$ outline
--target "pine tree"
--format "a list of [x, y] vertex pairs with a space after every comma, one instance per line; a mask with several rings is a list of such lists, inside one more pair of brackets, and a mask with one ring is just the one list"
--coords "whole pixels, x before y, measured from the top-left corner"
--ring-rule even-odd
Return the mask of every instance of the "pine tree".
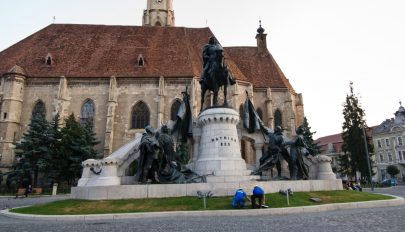
[[345, 173], [352, 177], [356, 177], [356, 173], [360, 172], [362, 181], [366, 178], [368, 179], [368, 166], [367, 162], [371, 162], [371, 158], [373, 151], [373, 146], [371, 142], [371, 137], [366, 135], [367, 145], [369, 152], [369, 156], [367, 160], [364, 142], [363, 129], [367, 130], [367, 126], [364, 117], [365, 117], [365, 113], [360, 104], [358, 98], [354, 93], [353, 88], [353, 84], [351, 81], [350, 86], [350, 94], [346, 96], [346, 100], [343, 111], [344, 119], [342, 136], [343, 142], [342, 149], [347, 157], [342, 156], [341, 161], [341, 167], [348, 168], [342, 172]]
[[94, 147], [100, 143], [100, 141], [98, 141], [96, 137], [96, 133], [93, 132], [93, 127], [91, 123], [89, 122], [87, 122], [84, 127], [84, 135], [86, 143], [87, 154], [86, 156], [90, 158], [95, 158], [99, 155], [98, 154]]
[[62, 135], [60, 125], [60, 117], [59, 113], [57, 113], [50, 124], [49, 133], [50, 145], [49, 143], [50, 149], [50, 158], [49, 163], [51, 164], [49, 174], [49, 178], [54, 181], [59, 182], [60, 174], [59, 175], [62, 166], [65, 161], [62, 155], [61, 156], [61, 151]]
[[43, 113], [34, 113], [32, 117], [30, 122], [28, 131], [24, 134], [20, 142], [15, 144], [16, 146], [16, 155], [18, 162], [14, 166], [14, 170], [17, 175], [19, 179], [19, 183], [27, 183], [31, 184], [31, 179], [35, 188], [37, 186], [38, 176], [41, 172], [46, 174], [49, 170], [50, 163], [49, 162], [51, 153], [49, 146], [50, 142], [49, 137], [49, 123], [47, 122]]
[[92, 158], [95, 158], [96, 152], [93, 147], [96, 142], [92, 140], [94, 135], [80, 125], [76, 120], [72, 113], [65, 121], [65, 127], [62, 128], [62, 140], [60, 149], [62, 157], [61, 157], [64, 161], [61, 167], [60, 174], [60, 179], [66, 181], [70, 185], [74, 184], [81, 175], [82, 170], [81, 163], [85, 160]]
[[304, 131], [303, 134], [304, 141], [307, 146], [309, 153], [313, 156], [317, 155], [321, 153], [321, 147], [317, 144], [319, 143], [315, 143], [313, 139], [313, 135], [317, 132], [311, 132], [311, 127], [310, 127], [306, 117], [304, 117], [304, 121], [302, 125]]

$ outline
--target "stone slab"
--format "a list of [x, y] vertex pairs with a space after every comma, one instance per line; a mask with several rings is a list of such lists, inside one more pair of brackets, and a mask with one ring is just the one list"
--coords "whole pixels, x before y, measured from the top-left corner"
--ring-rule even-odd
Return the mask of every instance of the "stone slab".
[[192, 196], [196, 196], [198, 191], [211, 191], [216, 196], [232, 196], [238, 188], [242, 188], [249, 194], [251, 194], [252, 189], [257, 185], [262, 187], [266, 193], [272, 193], [277, 192], [281, 189], [285, 190], [291, 188], [293, 192], [327, 191], [336, 190], [343, 190], [342, 180], [302, 180], [300, 181], [251, 181], [229, 182], [224, 182], [181, 184], [169, 184], [147, 185], [127, 185], [115, 186], [93, 187], [89, 186], [77, 187], [73, 187], [71, 193], [72, 198], [77, 199], [102, 200], [113, 199], [133, 199], [156, 198], [169, 197]]

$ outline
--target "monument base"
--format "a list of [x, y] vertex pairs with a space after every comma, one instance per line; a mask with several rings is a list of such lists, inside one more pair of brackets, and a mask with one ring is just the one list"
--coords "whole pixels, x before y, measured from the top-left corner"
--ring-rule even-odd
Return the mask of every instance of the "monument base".
[[251, 171], [247, 170], [245, 160], [242, 159], [240, 148], [240, 144], [236, 127], [239, 121], [239, 115], [235, 110], [228, 108], [210, 108], [203, 111], [198, 118], [198, 124], [201, 128], [201, 132], [198, 150], [198, 154], [197, 158], [192, 165], [194, 171], [200, 175], [207, 175], [207, 182], [229, 182], [253, 180], [258, 179], [256, 176], [250, 176]]
[[246, 181], [222, 183], [203, 183], [181, 184], [162, 184], [140, 185], [101, 186], [95, 186], [73, 187], [71, 190], [71, 198], [76, 199], [99, 200], [128, 199], [164, 198], [171, 197], [193, 196], [197, 196], [197, 191], [211, 191], [214, 196], [233, 196], [236, 190], [240, 188], [244, 189], [250, 195], [255, 185], [260, 186], [264, 189], [266, 193], [274, 193], [279, 191], [280, 189], [284, 190], [291, 188], [293, 192], [329, 191], [338, 190], [343, 190], [342, 182], [339, 178], [335, 180], [310, 180], [288, 181], [268, 181], [264, 182], [254, 181]]

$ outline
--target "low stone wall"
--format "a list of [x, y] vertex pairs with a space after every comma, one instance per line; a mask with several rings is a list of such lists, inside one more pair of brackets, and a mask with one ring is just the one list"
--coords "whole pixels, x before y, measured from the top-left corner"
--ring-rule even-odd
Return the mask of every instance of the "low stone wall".
[[244, 189], [249, 194], [251, 194], [253, 187], [257, 185], [263, 187], [266, 193], [272, 193], [277, 192], [281, 189], [285, 190], [286, 189], [291, 188], [293, 192], [327, 191], [332, 190], [343, 190], [342, 181], [338, 179], [339, 180], [312, 180], [290, 181], [250, 181], [230, 183], [204, 183], [182, 184], [167, 184], [145, 185], [131, 185], [109, 186], [85, 187], [73, 187], [71, 193], [71, 197], [75, 199], [101, 200], [124, 199], [160, 198], [188, 196], [197, 196], [197, 191], [211, 191], [214, 196], [233, 196], [236, 190], [240, 188]]

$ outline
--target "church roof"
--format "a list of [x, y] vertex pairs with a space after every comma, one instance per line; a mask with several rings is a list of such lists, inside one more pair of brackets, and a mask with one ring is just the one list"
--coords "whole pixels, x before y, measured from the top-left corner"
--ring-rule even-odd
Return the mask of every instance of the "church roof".
[[[209, 28], [161, 27], [133, 26], [82, 25], [76, 24], [51, 24], [12, 46], [0, 52], [0, 75], [8, 73], [11, 68], [17, 65], [23, 68], [27, 76], [34, 77], [108, 77], [112, 76], [121, 77], [179, 77], [200, 76], [202, 69], [202, 48], [213, 34]], [[225, 52], [226, 62], [237, 80], [250, 82], [256, 87], [286, 88], [293, 91], [293, 88], [276, 63], [271, 54], [259, 55], [256, 47], [226, 47]], [[141, 55], [144, 59], [146, 65], [138, 66], [138, 60]], [[47, 65], [46, 60], [50, 56], [52, 60], [52, 65]]]
[[248, 77], [250, 82], [252, 82], [255, 87], [263, 87], [282, 88], [286, 88], [293, 92], [295, 92], [292, 86], [289, 81], [285, 76], [271, 54], [268, 52], [264, 54], [258, 53], [257, 47], [226, 47], [225, 50], [229, 55], [231, 59], [235, 61], [235, 62], [238, 67], [246, 77]]

